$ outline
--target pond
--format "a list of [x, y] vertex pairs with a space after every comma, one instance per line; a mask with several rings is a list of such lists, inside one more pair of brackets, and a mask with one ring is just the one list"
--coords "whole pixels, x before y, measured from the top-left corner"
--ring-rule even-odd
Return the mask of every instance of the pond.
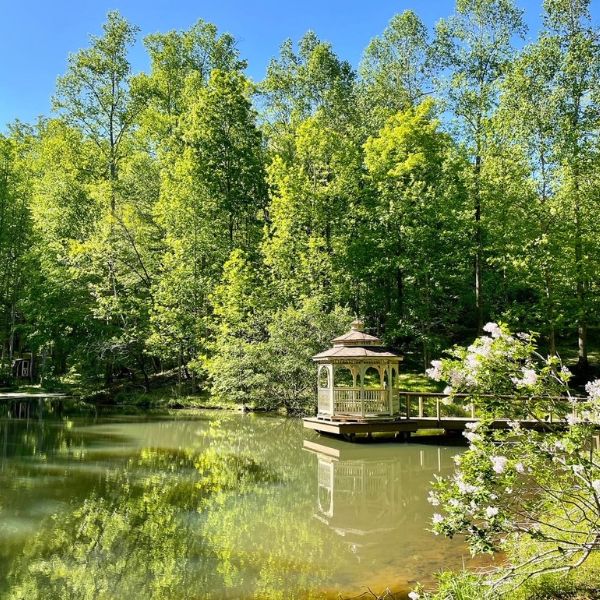
[[0, 597], [35, 599], [143, 599], [350, 598], [368, 589], [406, 592], [415, 581], [430, 582], [432, 573], [468, 564], [468, 554], [460, 542], [441, 539], [426, 531], [432, 510], [426, 501], [428, 486], [434, 475], [451, 472], [452, 458], [461, 448], [411, 443], [348, 444], [303, 430], [301, 420], [273, 416], [218, 411], [156, 415], [103, 414], [92, 417], [36, 414], [22, 419], [0, 418]]

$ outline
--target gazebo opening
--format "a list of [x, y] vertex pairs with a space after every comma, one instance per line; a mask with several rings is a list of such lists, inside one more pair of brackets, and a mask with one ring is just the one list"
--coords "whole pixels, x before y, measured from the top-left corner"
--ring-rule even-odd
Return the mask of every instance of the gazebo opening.
[[383, 346], [380, 339], [364, 332], [363, 321], [357, 320], [352, 323], [351, 331], [333, 340], [333, 347], [314, 356], [313, 360], [318, 364], [318, 417], [325, 419], [347, 419], [388, 418], [399, 413], [399, 404], [396, 383], [401, 357], [390, 349]]

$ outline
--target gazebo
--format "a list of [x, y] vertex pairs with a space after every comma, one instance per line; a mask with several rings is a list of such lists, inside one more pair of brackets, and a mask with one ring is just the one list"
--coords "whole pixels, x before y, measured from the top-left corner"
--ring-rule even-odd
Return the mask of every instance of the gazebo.
[[399, 413], [399, 401], [397, 392], [397, 378], [402, 357], [383, 345], [380, 339], [364, 332], [364, 323], [356, 319], [351, 326], [351, 331], [332, 340], [333, 347], [314, 356], [313, 360], [318, 364], [318, 418], [330, 420], [349, 419], [363, 420], [367, 419], [390, 418]]

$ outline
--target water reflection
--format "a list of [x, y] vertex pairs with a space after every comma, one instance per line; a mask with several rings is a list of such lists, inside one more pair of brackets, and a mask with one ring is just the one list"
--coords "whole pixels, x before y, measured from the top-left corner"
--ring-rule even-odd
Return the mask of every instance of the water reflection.
[[[315, 483], [314, 518], [339, 537], [353, 556], [364, 585], [368, 584], [379, 590], [388, 585], [398, 590], [407, 589], [415, 581], [430, 581], [434, 572], [447, 568], [458, 559], [468, 561], [464, 547], [446, 540], [435, 538], [426, 530], [433, 511], [426, 501], [427, 493], [434, 475], [449, 474], [453, 469], [453, 457], [460, 449], [435, 445], [411, 444], [402, 445], [390, 444], [351, 445], [331, 439], [322, 438], [317, 442], [305, 439], [303, 447], [315, 457]], [[355, 572], [341, 570], [337, 578], [336, 587], [358, 590]]]
[[425, 579], [442, 567], [461, 566], [462, 546], [435, 538], [425, 530], [431, 510], [425, 499], [431, 475], [451, 469], [455, 448], [402, 444], [348, 444], [311, 435], [304, 441], [301, 421], [277, 417], [218, 412], [153, 416], [91, 415], [81, 418], [55, 414], [31, 419], [0, 419], [0, 597], [10, 599], [74, 599], [218, 599], [351, 597], [365, 591], [365, 587], [404, 589], [412, 579]]

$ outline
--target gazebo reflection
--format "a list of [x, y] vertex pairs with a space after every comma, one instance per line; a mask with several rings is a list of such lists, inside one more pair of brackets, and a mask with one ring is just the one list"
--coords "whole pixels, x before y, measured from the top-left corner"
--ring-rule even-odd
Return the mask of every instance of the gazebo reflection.
[[425, 530], [432, 511], [426, 499], [433, 473], [450, 473], [453, 467], [451, 456], [456, 453], [456, 449], [422, 445], [402, 446], [402, 454], [398, 453], [398, 446], [391, 444], [371, 444], [361, 447], [334, 440], [316, 442], [304, 440], [304, 449], [314, 454], [316, 459], [317, 483], [314, 517], [344, 538], [359, 560], [381, 560], [381, 555], [388, 551], [391, 538], [409, 544], [425, 535], [430, 536]]

